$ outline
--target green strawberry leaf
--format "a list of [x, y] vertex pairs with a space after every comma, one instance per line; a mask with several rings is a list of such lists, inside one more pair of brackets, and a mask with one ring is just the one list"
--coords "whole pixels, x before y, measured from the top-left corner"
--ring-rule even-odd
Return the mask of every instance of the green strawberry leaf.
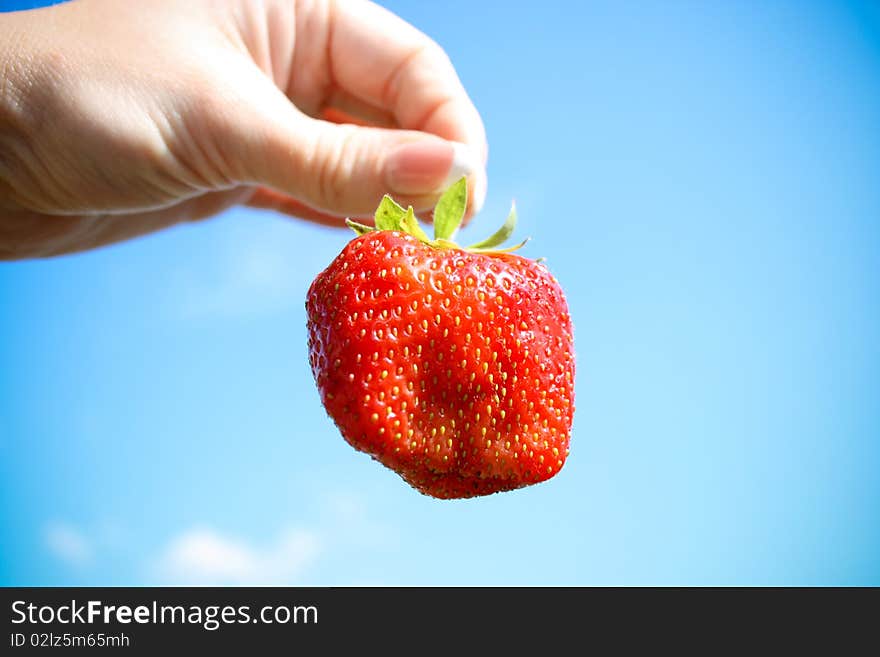
[[443, 193], [434, 210], [434, 238], [440, 240], [447, 240], [451, 239], [462, 222], [466, 208], [468, 195], [466, 177], [462, 177]]
[[427, 235], [419, 224], [414, 214], [413, 206], [409, 206], [400, 221], [401, 230], [419, 239], [424, 242], [428, 242], [430, 241]]
[[393, 230], [398, 231], [402, 230], [401, 221], [407, 212], [389, 196], [386, 194], [382, 199], [374, 215], [376, 228], [380, 230]]
[[371, 232], [374, 232], [376, 229], [372, 227], [355, 221], [349, 218], [345, 220], [346, 225], [354, 231], [357, 235], [361, 236]]
[[522, 248], [525, 244], [529, 242], [531, 238], [527, 238], [517, 245], [501, 249], [493, 247], [483, 248], [467, 247], [467, 251], [474, 253], [510, 253]]
[[517, 221], [517, 216], [515, 203], [513, 203], [509, 214], [506, 220], [500, 229], [495, 233], [489, 237], [468, 247], [470, 249], [490, 249], [504, 243], [514, 231]]
[[405, 233], [436, 249], [461, 249], [468, 252], [490, 255], [508, 253], [518, 250], [528, 242], [528, 238], [515, 246], [506, 248], [497, 248], [511, 236], [517, 223], [517, 211], [514, 203], [503, 225], [490, 237], [466, 247], [459, 246], [452, 238], [463, 220], [466, 208], [468, 195], [466, 178], [462, 177], [442, 194], [434, 210], [434, 239], [429, 238], [417, 220], [412, 205], [405, 210], [387, 194], [383, 197], [374, 215], [375, 227], [369, 226], [348, 218], [344, 222], [359, 236], [378, 231], [396, 231]]

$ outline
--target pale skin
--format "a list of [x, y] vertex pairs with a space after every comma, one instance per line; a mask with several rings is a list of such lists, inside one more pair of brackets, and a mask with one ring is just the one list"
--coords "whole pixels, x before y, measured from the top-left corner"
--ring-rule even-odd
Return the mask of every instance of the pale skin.
[[487, 145], [482, 121], [444, 51], [431, 39], [386, 10], [364, 0], [79, 0], [45, 9], [0, 15], [0, 260], [47, 257], [95, 248], [150, 233], [183, 222], [204, 219], [236, 204], [264, 208], [326, 224], [341, 225], [343, 217], [368, 217], [385, 192], [421, 212], [428, 210], [451, 177], [467, 174], [471, 191], [469, 215], [479, 210], [485, 195]]

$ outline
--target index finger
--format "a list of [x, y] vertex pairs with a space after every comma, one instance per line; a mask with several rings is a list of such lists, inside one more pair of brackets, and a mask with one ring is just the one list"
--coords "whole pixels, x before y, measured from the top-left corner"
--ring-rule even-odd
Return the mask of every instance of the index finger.
[[[440, 46], [423, 33], [390, 12], [366, 0], [351, 0], [346, 2], [329, 3], [328, 69], [335, 84], [362, 101], [391, 113], [402, 128], [428, 132], [448, 140], [460, 142], [469, 146], [485, 165], [488, 151], [485, 130], [480, 116], [464, 88], [449, 58]], [[485, 180], [477, 180], [476, 185], [485, 185]]]

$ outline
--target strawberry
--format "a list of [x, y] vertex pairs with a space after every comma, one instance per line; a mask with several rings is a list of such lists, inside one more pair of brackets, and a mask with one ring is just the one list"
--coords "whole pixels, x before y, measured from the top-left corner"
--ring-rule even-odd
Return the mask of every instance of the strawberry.
[[439, 498], [465, 498], [518, 488], [550, 479], [561, 469], [568, 453], [574, 405], [574, 357], [571, 319], [562, 290], [544, 264], [509, 253], [519, 247], [496, 249], [512, 232], [517, 218], [514, 207], [504, 225], [492, 237], [465, 249], [450, 241], [462, 219], [468, 194], [463, 178], [443, 194], [434, 211], [435, 238], [429, 239], [416, 220], [411, 207], [405, 210], [386, 195], [376, 212], [374, 228], [346, 221], [359, 234], [312, 283], [307, 299], [310, 363], [323, 404], [346, 440], [355, 448], [371, 455], [422, 493]]

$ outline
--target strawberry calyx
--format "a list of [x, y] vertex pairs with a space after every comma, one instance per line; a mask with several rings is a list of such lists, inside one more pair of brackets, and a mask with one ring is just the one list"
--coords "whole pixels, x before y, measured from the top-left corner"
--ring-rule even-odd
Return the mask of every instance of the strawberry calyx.
[[517, 218], [515, 203], [511, 207], [510, 213], [501, 227], [489, 237], [473, 244], [463, 247], [456, 243], [453, 238], [461, 224], [466, 210], [468, 194], [466, 177], [462, 177], [443, 193], [435, 206], [433, 215], [434, 237], [429, 237], [417, 220], [412, 205], [405, 209], [386, 194], [381, 201], [374, 215], [375, 228], [346, 218], [346, 224], [358, 235], [384, 230], [397, 231], [411, 235], [430, 247], [438, 249], [460, 249], [468, 252], [488, 254], [514, 252], [528, 243], [529, 237], [513, 247], [499, 248], [511, 235], [515, 229]]

